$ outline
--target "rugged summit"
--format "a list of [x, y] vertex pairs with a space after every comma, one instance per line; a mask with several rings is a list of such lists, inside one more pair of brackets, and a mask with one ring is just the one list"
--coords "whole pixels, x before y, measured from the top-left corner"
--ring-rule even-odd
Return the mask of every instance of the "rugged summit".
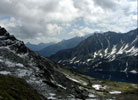
[[130, 31], [126, 33], [117, 33], [109, 31], [110, 32], [100, 33], [96, 33], [91, 36], [85, 40], [81, 42], [78, 46], [72, 49], [71, 49], [60, 51], [54, 55], [53, 55], [49, 58], [57, 62], [65, 65], [76, 71], [82, 72], [84, 73], [96, 71], [105, 72], [115, 72], [118, 74], [117, 72], [136, 73], [138, 72], [138, 27], [137, 29]]
[[0, 27], [0, 45], [1, 49], [3, 47], [9, 47], [9, 49], [13, 50], [18, 53], [26, 53], [27, 51], [27, 49], [22, 41], [17, 40], [14, 36], [9, 34], [4, 28]]

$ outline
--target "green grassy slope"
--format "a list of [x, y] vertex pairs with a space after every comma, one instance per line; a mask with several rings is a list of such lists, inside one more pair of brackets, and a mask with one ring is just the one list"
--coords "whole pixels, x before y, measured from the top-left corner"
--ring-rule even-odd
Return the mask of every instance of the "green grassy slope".
[[46, 100], [43, 96], [36, 92], [38, 91], [35, 90], [29, 85], [25, 82], [26, 81], [22, 79], [9, 76], [1, 75], [0, 73], [0, 100]]

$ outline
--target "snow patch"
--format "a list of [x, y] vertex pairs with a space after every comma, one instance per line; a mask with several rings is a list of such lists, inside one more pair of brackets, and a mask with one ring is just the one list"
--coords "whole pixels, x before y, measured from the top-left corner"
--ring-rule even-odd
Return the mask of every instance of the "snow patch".
[[126, 44], [124, 48], [124, 50], [128, 48], [128, 44]]
[[137, 56], [138, 54], [138, 48], [135, 48], [133, 45], [133, 47], [126, 51], [124, 52], [129, 53], [131, 54], [129, 55], [133, 55]]
[[20, 67], [24, 67], [24, 65], [20, 63], [17, 63], [16, 66]]
[[49, 100], [57, 100], [57, 98], [51, 96], [51, 97], [46, 98]]
[[55, 84], [58, 86], [64, 89], [65, 89], [67, 88], [59, 84]]
[[59, 60], [58, 63], [61, 63], [62, 61], [63, 60]]
[[94, 56], [93, 54], [94, 58], [96, 58], [97, 54], [98, 56], [97, 52], [94, 52]]
[[108, 52], [108, 48], [106, 48], [104, 52], [105, 53], [105, 57], [106, 56]]
[[19, 57], [23, 58], [28, 56], [30, 54], [26, 53], [24, 54], [18, 54]]
[[51, 93], [48, 94], [51, 96], [55, 96], [57, 94]]
[[102, 86], [98, 84], [95, 84], [91, 86], [96, 90], [100, 90], [101, 87], [102, 89]]
[[57, 98], [53, 96], [55, 96], [57, 95], [53, 93], [49, 93], [49, 95], [48, 99], [51, 100], [57, 100]]
[[79, 83], [81, 82], [73, 78], [69, 77], [67, 78], [75, 82]]
[[73, 78], [72, 78], [68, 75], [64, 73], [69, 80], [70, 78], [70, 80], [75, 82], [86, 86], [87, 85], [89, 85], [87, 83], [81, 80], [79, 80], [79, 81]]
[[79, 63], [81, 61], [79, 60], [78, 60], [73, 63]]
[[116, 54], [122, 54], [124, 52], [123, 45]]
[[1, 60], [0, 58], [0, 62], [3, 62], [2, 58]]
[[108, 93], [113, 94], [121, 94], [123, 92], [119, 91], [111, 91]]
[[92, 98], [97, 96], [93, 95], [95, 94], [90, 93], [89, 93], [88, 97]]
[[0, 74], [6, 75], [10, 75], [11, 73], [7, 71], [0, 71]]
[[137, 74], [138, 72], [134, 70], [133, 70], [129, 72], [132, 72], [130, 73]]
[[116, 53], [116, 49], [117, 51], [116, 46], [118, 45], [114, 45], [113, 47], [110, 55], [114, 55], [112, 54]]
[[73, 57], [70, 61], [73, 62], [76, 58], [77, 57]]
[[122, 72], [127, 72], [127, 66], [124, 71]]
[[18, 76], [22, 78], [23, 77], [27, 75], [28, 76], [30, 76], [32, 72], [33, 71], [31, 71], [27, 69], [17, 69], [18, 75]]
[[87, 59], [87, 62], [91, 61], [93, 59]]
[[15, 67], [15, 63], [12, 62], [8, 60], [6, 60], [5, 63], [8, 67]]

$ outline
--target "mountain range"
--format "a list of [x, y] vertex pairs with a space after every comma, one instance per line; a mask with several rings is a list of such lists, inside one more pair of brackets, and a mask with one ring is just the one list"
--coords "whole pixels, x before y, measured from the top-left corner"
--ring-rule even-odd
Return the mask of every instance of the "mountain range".
[[29, 42], [28, 41], [25, 45], [31, 50], [36, 51], [38, 51], [47, 47], [54, 44], [55, 43], [50, 42], [52, 43], [45, 43], [33, 44]]
[[36, 52], [38, 53], [42, 56], [46, 57], [51, 56], [51, 55], [56, 53], [57, 52], [61, 50], [72, 48], [76, 46], [82, 41], [88, 37], [89, 36], [86, 36], [82, 37], [76, 37], [66, 40], [64, 40], [55, 44], [49, 46], [42, 49]]
[[[138, 28], [130, 31], [126, 33], [119, 33], [108, 31], [110, 32], [100, 33], [96, 33], [86, 39], [79, 44], [75, 47], [71, 49], [63, 50], [62, 50], [51, 56], [49, 58], [59, 63], [64, 65], [73, 70], [78, 72], [87, 74], [98, 78], [115, 80], [131, 82], [138, 82], [138, 74], [137, 76], [138, 70]], [[125, 78], [123, 78], [119, 76], [118, 77], [117, 79], [112, 78], [112, 74], [115, 73], [113, 76], [115, 76], [121, 74], [121, 72], [129, 73], [127, 74], [126, 74]], [[132, 77], [134, 78], [126, 76], [130, 73], [131, 74], [131, 73], [136, 74], [135, 76], [131, 75], [130, 76], [134, 76]], [[106, 75], [107, 72], [107, 77]], [[104, 75], [105, 73], [105, 77]]]

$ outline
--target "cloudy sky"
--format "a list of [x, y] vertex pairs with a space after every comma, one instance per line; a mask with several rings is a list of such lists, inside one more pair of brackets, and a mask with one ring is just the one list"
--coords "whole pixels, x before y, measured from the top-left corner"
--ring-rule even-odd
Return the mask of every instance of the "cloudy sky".
[[137, 0], [0, 0], [0, 26], [6, 27], [8, 31], [16, 36], [17, 38], [22, 40], [26, 42], [28, 41], [33, 43], [48, 42], [57, 42], [63, 39], [66, 39], [71, 38], [75, 36], [82, 36], [95, 32], [103, 31], [101, 32], [107, 31], [126, 32], [137, 27]]

